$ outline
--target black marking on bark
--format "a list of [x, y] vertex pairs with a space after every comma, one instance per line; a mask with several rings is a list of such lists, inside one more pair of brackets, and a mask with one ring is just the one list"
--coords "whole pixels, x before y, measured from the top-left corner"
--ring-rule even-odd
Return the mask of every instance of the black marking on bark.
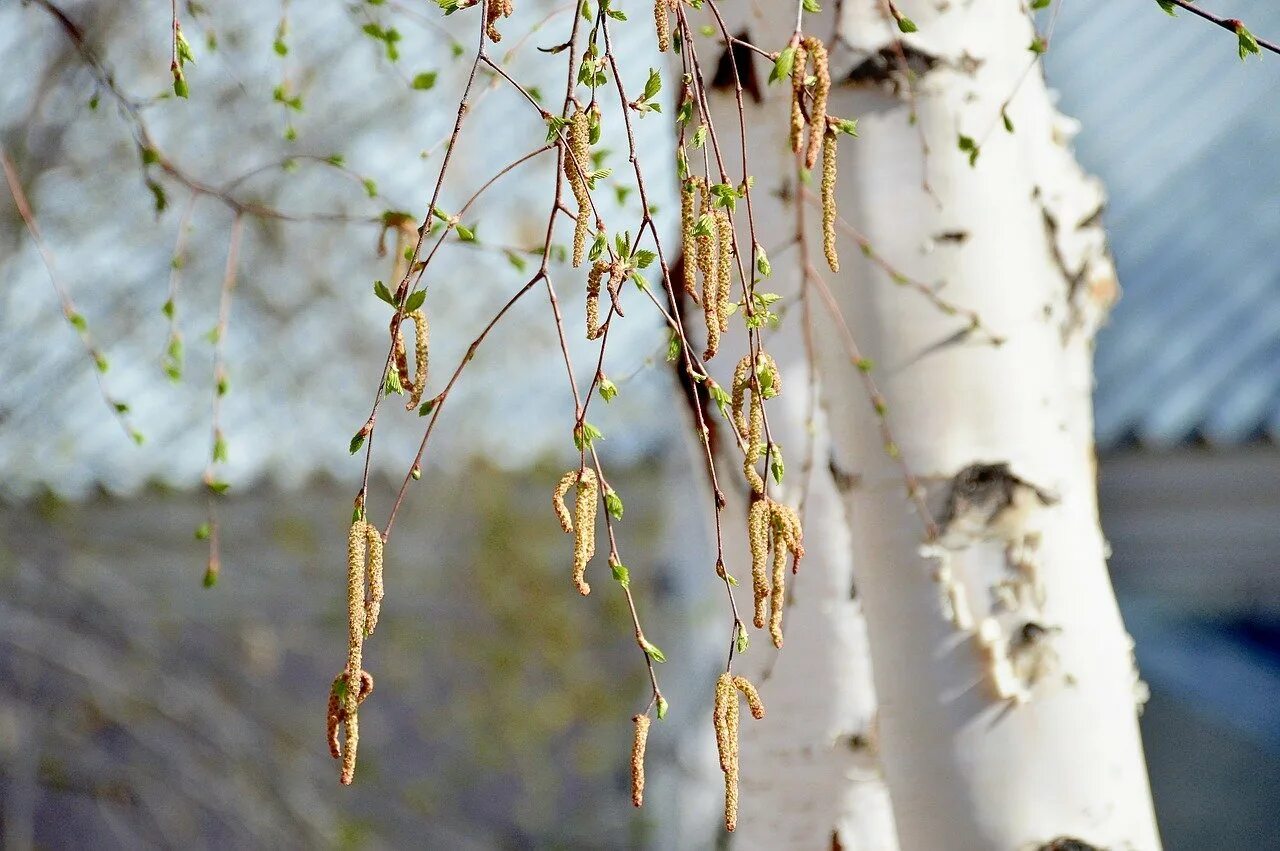
[[857, 487], [861, 481], [861, 475], [844, 469], [832, 453], [828, 460], [828, 468], [833, 481], [838, 492], [844, 494]]
[[754, 65], [754, 56], [752, 51], [739, 42], [750, 43], [751, 37], [749, 31], [745, 29], [735, 36], [736, 41], [721, 53], [711, 85], [715, 89], [732, 91], [734, 87], [734, 65], [736, 64], [739, 81], [743, 89], [757, 105], [763, 101], [763, 95], [758, 74]]
[[1107, 851], [1104, 848], [1074, 837], [1060, 836], [1038, 847], [1035, 851]]
[[1076, 225], [1077, 229], [1081, 229], [1100, 226], [1102, 217], [1106, 207], [1105, 203], [1098, 206], [1094, 211], [1080, 220]]
[[902, 57], [905, 57], [906, 73], [916, 78], [923, 76], [939, 64], [940, 60], [935, 56], [902, 41], [882, 47], [853, 68], [845, 79], [845, 84], [856, 87], [889, 88], [896, 96], [905, 90]]
[[[1035, 503], [1045, 506], [1055, 503], [1056, 498], [1035, 485], [1022, 479], [1013, 473], [1008, 462], [977, 462], [967, 466], [953, 476], [940, 521], [943, 539], [958, 538], [957, 543], [966, 543], [1006, 526], [1019, 527], [1023, 524], [1013, 515], [1027, 511]], [[949, 536], [954, 531], [958, 534]]]
[[966, 241], [969, 237], [969, 232], [962, 230], [954, 230], [952, 231], [945, 231], [934, 235], [933, 239], [937, 242], [946, 242], [960, 244]]
[[1057, 236], [1059, 226], [1057, 221], [1047, 209], [1042, 207], [1042, 211], [1048, 244], [1053, 262], [1061, 272], [1068, 284], [1067, 297], [1069, 305], [1073, 302], [1080, 286], [1085, 280], [1088, 270], [1088, 262], [1083, 263], [1080, 269], [1073, 274], [1069, 269], [1058, 245]]

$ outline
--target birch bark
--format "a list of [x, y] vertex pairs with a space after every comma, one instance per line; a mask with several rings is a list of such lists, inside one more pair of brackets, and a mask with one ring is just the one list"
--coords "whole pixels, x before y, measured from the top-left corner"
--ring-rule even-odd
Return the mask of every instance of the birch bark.
[[[841, 215], [910, 278], [946, 284], [939, 294], [976, 312], [1006, 342], [996, 347], [908, 287], [898, 286], [848, 239], [840, 237], [841, 274], [821, 273], [888, 402], [887, 414], [898, 448], [926, 485], [932, 513], [945, 528], [942, 545], [921, 553], [922, 533], [838, 327], [814, 301], [816, 351], [826, 412], [814, 425], [840, 476], [841, 489], [820, 455], [807, 527], [812, 545], [787, 616], [787, 644], [764, 690], [770, 721], [743, 727], [742, 848], [830, 847], [833, 831], [845, 849], [1036, 849], [1066, 837], [1100, 848], [1159, 849], [1136, 719], [1142, 691], [1109, 581], [1097, 513], [1090, 399], [1092, 338], [1117, 289], [1098, 219], [1103, 192], [1078, 166], [1068, 148], [1074, 125], [1056, 112], [1038, 68], [1026, 74], [1034, 32], [1025, 10], [1013, 0], [898, 4], [920, 27], [904, 39], [906, 57], [917, 74], [914, 108], [894, 75], [897, 33], [874, 0], [846, 0], [826, 16], [806, 15], [806, 30], [832, 45], [832, 113], [859, 119], [859, 139], [841, 144], [838, 202]], [[795, 167], [783, 137], [790, 91], [776, 85], [747, 110], [748, 150], [762, 238], [770, 248], [794, 231]], [[808, 425], [796, 336], [801, 325], [797, 308], [768, 347], [786, 351], [789, 406], [774, 406], [794, 477]], [[736, 8], [735, 26], [759, 38], [792, 31], [794, 7], [772, 3]], [[942, 567], [968, 617], [947, 617], [946, 584], [934, 580]], [[718, 106], [717, 126], [738, 121], [730, 91]], [[741, 664], [761, 666], [771, 651], [762, 636]], [[956, 147], [962, 133], [980, 146], [974, 166]], [[796, 264], [791, 253], [774, 257], [775, 277]], [[1016, 132], [1002, 128], [1001, 105], [1018, 87], [1007, 112]], [[807, 211], [812, 242], [819, 214]]]

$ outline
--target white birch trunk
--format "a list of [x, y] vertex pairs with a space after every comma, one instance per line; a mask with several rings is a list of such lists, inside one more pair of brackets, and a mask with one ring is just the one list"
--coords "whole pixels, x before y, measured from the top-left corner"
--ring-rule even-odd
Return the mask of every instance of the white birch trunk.
[[[1068, 148], [1071, 124], [1054, 111], [1038, 69], [1027, 77], [1009, 111], [1016, 133], [1000, 127], [1000, 107], [1028, 66], [1033, 29], [1014, 0], [898, 4], [920, 27], [907, 42], [936, 61], [916, 83], [920, 130], [910, 124], [908, 102], [881, 85], [841, 85], [849, 71], [896, 38], [873, 0], [844, 0], [838, 18], [806, 16], [806, 29], [832, 44], [833, 113], [859, 119], [860, 138], [841, 143], [839, 201], [841, 215], [870, 238], [877, 251], [915, 279], [946, 283], [945, 298], [976, 311], [1007, 342], [999, 348], [974, 339], [938, 346], [965, 325], [908, 288], [896, 287], [846, 239], [840, 238], [843, 272], [824, 276], [888, 400], [888, 417], [901, 453], [926, 483], [936, 516], [956, 474], [973, 464], [1009, 464], [1014, 476], [986, 489], [1028, 510], [965, 513], [950, 529], [942, 556], [926, 558], [900, 472], [884, 452], [877, 422], [832, 321], [815, 323], [831, 450], [839, 466], [859, 476], [857, 485], [838, 495], [820, 454], [798, 603], [787, 612], [787, 645], [763, 693], [771, 715], [764, 723], [743, 725], [743, 800], [738, 842], [749, 848], [830, 847], [833, 830], [844, 848], [1021, 851], [1067, 836], [1091, 846], [1146, 851], [1159, 848], [1136, 720], [1138, 684], [1105, 566], [1105, 546], [1097, 520], [1090, 398], [1092, 335], [1116, 290], [1096, 216], [1103, 194], [1075, 163]], [[787, 87], [774, 86], [762, 106], [748, 105], [748, 133], [759, 229], [768, 248], [794, 230], [794, 211], [773, 196], [794, 165], [785, 147]], [[767, 345], [780, 356], [789, 403], [771, 407], [771, 424], [784, 430], [790, 476], [798, 477], [803, 439], [803, 370], [796, 365], [798, 309]], [[780, 46], [794, 24], [792, 3], [768, 3], [737, 12], [755, 39]], [[934, 572], [945, 561], [975, 622], [960, 629], [947, 620]], [[846, 746], [854, 732], [866, 735], [884, 766], [882, 783], [869, 759]], [[881, 707], [873, 724], [860, 603]], [[960, 132], [983, 144], [975, 168], [955, 146]], [[772, 651], [761, 634], [742, 664], [760, 665]], [[716, 125], [730, 128], [737, 111], [722, 102]], [[1035, 641], [1020, 640], [1027, 622], [1049, 629]], [[986, 619], [998, 653], [979, 640], [977, 626]], [[856, 573], [859, 601], [848, 599], [848, 568]], [[775, 258], [775, 276], [795, 264], [791, 254]], [[933, 151], [924, 164], [920, 152], [921, 129]], [[1047, 506], [1022, 481], [1057, 499]], [[816, 249], [817, 210], [807, 216]], [[922, 191], [925, 167], [936, 198]], [[842, 496], [847, 525], [832, 506]]]

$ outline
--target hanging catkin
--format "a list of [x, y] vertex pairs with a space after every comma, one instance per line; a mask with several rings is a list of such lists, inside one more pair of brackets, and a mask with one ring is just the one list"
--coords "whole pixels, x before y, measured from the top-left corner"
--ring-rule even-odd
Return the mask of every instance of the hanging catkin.
[[[382, 540], [377, 528], [361, 517], [350, 526], [348, 544], [348, 602], [349, 640], [347, 665], [341, 677], [344, 684], [340, 694], [341, 704], [338, 722], [330, 722], [334, 729], [330, 730], [331, 752], [335, 750], [336, 723], [340, 722], [345, 728], [345, 738], [340, 755], [342, 762], [340, 780], [344, 785], [353, 782], [359, 738], [357, 708], [363, 698], [365, 678], [368, 678], [368, 689], [372, 690], [372, 679], [362, 668], [363, 641], [376, 625], [383, 593], [382, 580]], [[330, 710], [334, 709], [331, 695]], [[366, 582], [369, 590], [366, 596]]]
[[717, 311], [721, 333], [728, 331], [729, 309], [731, 297], [732, 264], [734, 235], [732, 221], [727, 210], [718, 209], [715, 218], [718, 250], [717, 267], [717, 296], [718, 300]]
[[753, 622], [756, 628], [765, 628], [765, 602], [769, 596], [769, 587], [766, 568], [768, 558], [770, 523], [769, 500], [762, 496], [754, 499], [749, 510], [748, 525], [749, 548], [752, 561], [752, 578], [754, 605], [754, 613]]
[[808, 60], [805, 46], [802, 41], [795, 48], [791, 77], [792, 91], [790, 134], [790, 142], [793, 153], [799, 154], [803, 148], [803, 134], [805, 121], [802, 104], [805, 88], [805, 83]]
[[[429, 325], [424, 313], [419, 309], [405, 315], [398, 321], [394, 317], [392, 329], [396, 367], [401, 387], [410, 394], [405, 409], [411, 411], [418, 406], [424, 393], [428, 375], [429, 353]], [[406, 349], [400, 324], [406, 319], [410, 320], [414, 323], [415, 345], [415, 371], [413, 377], [409, 377]]]
[[634, 807], [641, 807], [643, 803], [643, 797], [645, 782], [645, 769], [644, 762], [648, 731], [650, 726], [650, 718], [645, 714], [633, 716], [634, 730], [631, 760], [631, 780], [632, 802]]
[[501, 41], [502, 37], [495, 24], [499, 18], [511, 16], [514, 10], [512, 0], [487, 0], [485, 11], [486, 33], [490, 40], [496, 43]]
[[658, 48], [660, 52], [667, 52], [670, 48], [670, 26], [668, 12], [668, 0], [655, 0], [654, 9], [654, 17]]
[[[590, 586], [585, 580], [585, 568], [595, 552], [595, 524], [599, 490], [598, 481], [595, 471], [587, 466], [580, 471], [571, 471], [565, 474], [558, 483], [553, 495], [553, 505], [562, 529], [567, 533], [574, 533], [573, 581], [575, 587], [584, 597], [590, 593]], [[577, 487], [576, 501], [572, 519], [563, 498], [576, 483]]]
[[746, 697], [752, 716], [761, 720], [766, 712], [754, 686], [743, 677], [725, 672], [717, 681], [714, 704], [713, 717], [721, 768], [725, 776], [725, 826], [730, 833], [736, 829], [739, 800], [738, 788], [739, 774], [739, 716], [738, 691]]
[[578, 205], [578, 209], [573, 238], [572, 263], [574, 267], [580, 266], [584, 257], [591, 209], [591, 204], [586, 174], [590, 164], [590, 115], [580, 107], [575, 105], [575, 110], [569, 120], [567, 134], [567, 148], [563, 160], [563, 168]]
[[721, 333], [719, 285], [719, 270], [718, 228], [712, 205], [711, 194], [705, 179], [694, 177], [700, 195], [699, 216], [696, 228], [696, 258], [698, 271], [702, 279], [701, 299], [706, 323], [707, 344], [703, 359], [712, 359], [718, 351]]
[[697, 275], [700, 263], [697, 248], [697, 240], [694, 233], [696, 224], [695, 205], [695, 194], [696, 178], [689, 178], [680, 183], [681, 215], [681, 228], [683, 259], [683, 276], [685, 292], [697, 305], [701, 303], [697, 287]]
[[836, 250], [835, 231], [836, 207], [835, 193], [838, 167], [837, 152], [837, 135], [833, 130], [827, 129], [822, 155], [821, 202], [823, 250], [831, 272], [838, 273], [840, 268]]
[[827, 51], [823, 42], [815, 37], [809, 37], [804, 41], [808, 53], [812, 58], [815, 78], [806, 161], [807, 168], [812, 169], [817, 164], [818, 156], [822, 143], [827, 123], [827, 106], [831, 82]]
[[586, 333], [587, 339], [592, 340], [598, 339], [603, 333], [600, 321], [600, 311], [599, 306], [602, 275], [610, 268], [610, 264], [604, 261], [597, 261], [593, 265], [588, 275], [587, 284], [586, 307]]

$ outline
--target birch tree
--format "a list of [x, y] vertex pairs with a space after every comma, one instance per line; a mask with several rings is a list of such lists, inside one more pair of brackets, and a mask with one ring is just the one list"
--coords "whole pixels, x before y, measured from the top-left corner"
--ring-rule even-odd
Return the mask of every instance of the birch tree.
[[[1104, 542], [1098, 525], [1090, 400], [1092, 339], [1118, 289], [1100, 225], [1103, 190], [1076, 165], [1068, 145], [1077, 128], [1055, 110], [1035, 59], [1048, 45], [1019, 3], [889, 4], [870, 1], [838, 4], [832, 16], [802, 19], [806, 30], [830, 36], [833, 111], [859, 117], [859, 139], [841, 150], [836, 199], [840, 273], [821, 270], [808, 249], [803, 217], [819, 215], [818, 196], [788, 151], [762, 128], [749, 145], [757, 172], [783, 176], [764, 219], [772, 233], [797, 233], [801, 299], [822, 301], [828, 318], [803, 321], [810, 352], [793, 342], [794, 366], [816, 368], [825, 415], [793, 406], [786, 410], [792, 447], [808, 427], [831, 458], [815, 468], [818, 506], [835, 496], [841, 509], [823, 514], [824, 537], [843, 525], [843, 534], [807, 559], [804, 592], [788, 613], [790, 637], [814, 645], [776, 662], [784, 723], [745, 734], [744, 758], [774, 768], [753, 779], [744, 836], [750, 847], [816, 847], [826, 836], [850, 848], [1159, 848], [1136, 720], [1144, 695], [1106, 572]], [[757, 7], [733, 22], [751, 32], [780, 32], [792, 22], [781, 6]], [[762, 99], [748, 99], [749, 127], [764, 128], [792, 93], [766, 86]], [[731, 92], [720, 99], [725, 114], [737, 109]], [[879, 708], [867, 681], [868, 651]]]
[[[369, 410], [358, 414], [347, 447], [360, 464], [345, 566], [348, 654], [328, 690], [326, 741], [342, 784], [358, 782], [359, 706], [373, 696], [383, 598], [394, 594], [395, 526], [408, 492], [423, 478], [450, 395], [516, 304], [540, 298], [573, 404], [562, 425], [577, 461], [554, 485], [549, 513], [568, 535], [565, 592], [621, 594], [650, 690], [633, 718], [629, 791], [637, 808], [646, 798], [645, 748], [671, 710], [660, 683], [665, 654], [644, 627], [644, 555], [625, 551], [623, 498], [597, 418], [620, 391], [605, 367], [610, 331], [634, 308], [662, 328], [709, 487], [700, 502], [716, 542], [705, 575], [724, 590], [724, 669], [707, 689], [724, 788], [724, 826], [744, 847], [898, 849], [1158, 849], [1136, 718], [1145, 695], [1109, 582], [1097, 512], [1090, 398], [1092, 338], [1118, 291], [1101, 224], [1103, 189], [1077, 166], [1069, 146], [1076, 127], [1054, 109], [1037, 61], [1050, 44], [1051, 0], [947, 3], [846, 0], [835, 5], [655, 0], [652, 33], [663, 67], [630, 67], [617, 45], [620, 26], [639, 26], [617, 2], [588, 2], [541, 19], [559, 28], [541, 47], [564, 89], [548, 98], [495, 50], [516, 11], [511, 0], [436, 0], [444, 17], [463, 12], [472, 48], [452, 42], [464, 69], [436, 174], [416, 209], [297, 215], [241, 194], [242, 183], [263, 168], [214, 182], [173, 154], [147, 121], [150, 103], [129, 95], [72, 16], [51, 0], [32, 0], [65, 36], [106, 99], [130, 129], [158, 215], [173, 191], [232, 213], [215, 328], [212, 445], [202, 483], [209, 493], [207, 587], [219, 580], [217, 504], [228, 450], [219, 419], [228, 384], [221, 342], [226, 333], [246, 221], [376, 223], [390, 269], [365, 295], [384, 301], [389, 319]], [[517, 273], [508, 297], [488, 320], [466, 330], [427, 293], [438, 252], [462, 245], [504, 253]], [[536, 168], [548, 188], [535, 244], [518, 247], [477, 238], [473, 207], [513, 172]], [[54, 265], [16, 164], [1, 150], [9, 193], [47, 265], [66, 318], [99, 373], [106, 363]], [[386, 505], [370, 496], [377, 428], [394, 415], [419, 424], [421, 437]], [[526, 151], [456, 192], [460, 153], [513, 126], [529, 133]], [[169, 68], [175, 104], [190, 97], [196, 55], [171, 4]], [[637, 142], [636, 123], [656, 119], [675, 129], [677, 157], [659, 162]], [[366, 10], [363, 30], [393, 64], [400, 58], [400, 30]], [[1241, 58], [1276, 46], [1180, 0], [1165, 0], [1234, 33]], [[475, 118], [483, 88], [504, 90], [523, 117]], [[441, 331], [469, 341], [457, 362], [442, 365], [431, 337]], [[379, 204], [377, 185], [335, 156], [310, 158], [355, 181]], [[288, 117], [304, 109], [286, 77], [273, 98]], [[679, 215], [659, 211], [657, 184], [678, 185]], [[102, 395], [131, 438], [139, 434], [103, 379]], [[275, 53], [289, 54], [287, 6], [276, 27]], [[435, 71], [403, 79], [423, 92], [436, 86]]]

